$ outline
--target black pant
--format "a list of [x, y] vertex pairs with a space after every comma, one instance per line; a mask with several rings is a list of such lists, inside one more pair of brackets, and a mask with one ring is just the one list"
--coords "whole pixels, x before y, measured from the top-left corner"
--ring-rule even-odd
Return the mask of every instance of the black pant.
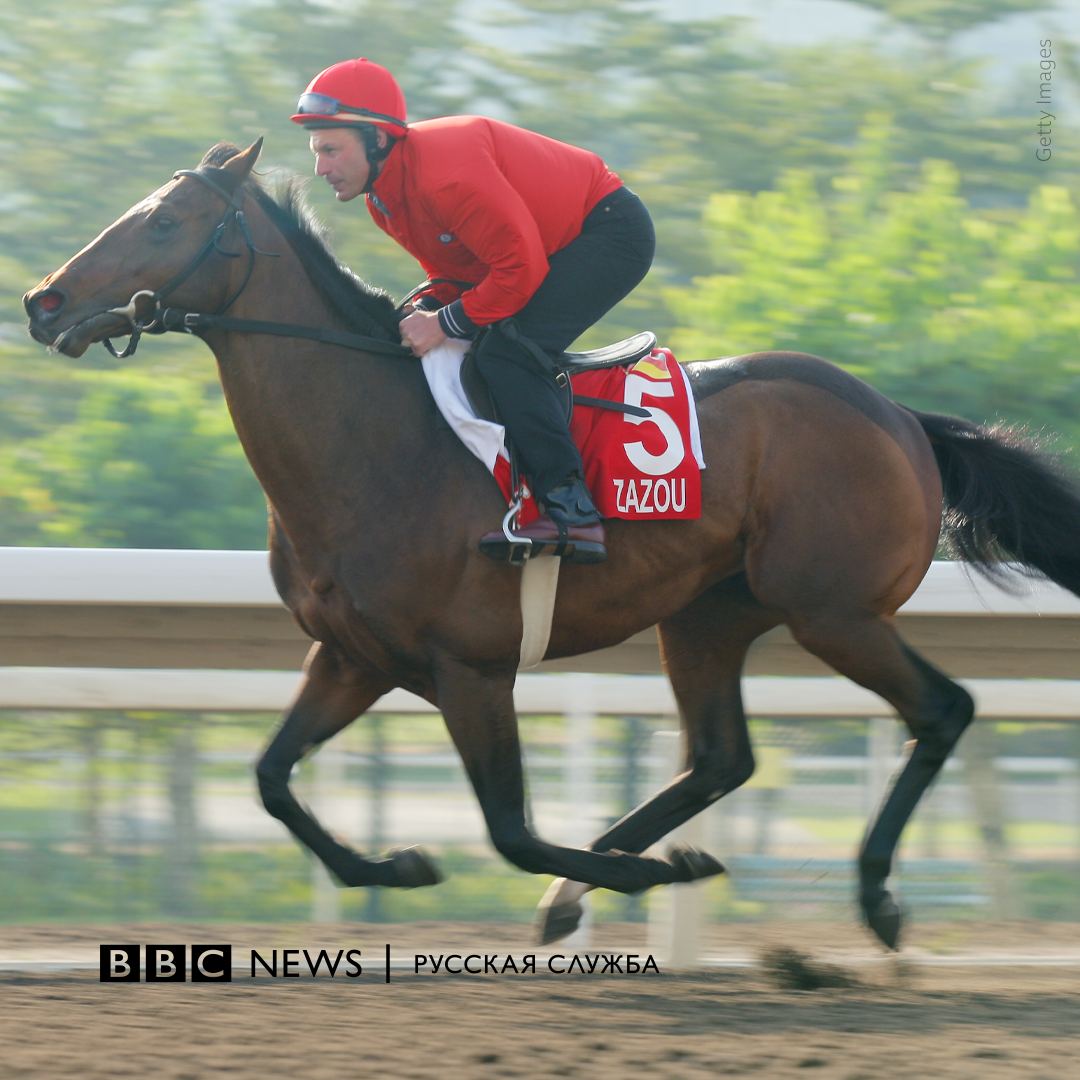
[[[512, 318], [519, 331], [550, 354], [560, 353], [630, 292], [646, 275], [655, 252], [655, 232], [646, 207], [634, 193], [623, 186], [600, 201], [585, 219], [580, 235], [549, 258], [549, 272], [528, 303]], [[569, 434], [563, 403], [553, 378], [526, 350], [506, 337], [496, 326], [484, 335], [477, 349], [477, 365], [489, 385], [502, 421], [522, 457], [535, 495], [542, 500], [547, 492], [575, 472], [583, 474], [581, 457]]]

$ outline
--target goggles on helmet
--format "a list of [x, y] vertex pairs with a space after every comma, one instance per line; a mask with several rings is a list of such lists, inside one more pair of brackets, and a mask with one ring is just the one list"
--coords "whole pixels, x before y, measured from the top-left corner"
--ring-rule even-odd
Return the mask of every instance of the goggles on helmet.
[[347, 105], [330, 96], [314, 92], [305, 92], [299, 99], [297, 106], [297, 114], [315, 117], [340, 116], [350, 116], [360, 119], [382, 120], [402, 127], [406, 127], [405, 120], [361, 107]]

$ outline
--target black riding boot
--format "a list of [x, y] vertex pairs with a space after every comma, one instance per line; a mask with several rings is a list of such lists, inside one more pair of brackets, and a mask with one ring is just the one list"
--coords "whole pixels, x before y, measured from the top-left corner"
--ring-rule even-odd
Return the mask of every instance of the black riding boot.
[[541, 500], [549, 516], [568, 527], [581, 527], [600, 523], [600, 515], [581, 476], [575, 473], [547, 492]]
[[[527, 557], [549, 554], [561, 557], [568, 563], [589, 564], [603, 562], [607, 557], [601, 518], [581, 477], [576, 472], [548, 491], [541, 501], [547, 513], [529, 525], [515, 531], [514, 536], [531, 542]], [[486, 534], [480, 540], [481, 551], [499, 561], [511, 561], [512, 546], [500, 529]]]

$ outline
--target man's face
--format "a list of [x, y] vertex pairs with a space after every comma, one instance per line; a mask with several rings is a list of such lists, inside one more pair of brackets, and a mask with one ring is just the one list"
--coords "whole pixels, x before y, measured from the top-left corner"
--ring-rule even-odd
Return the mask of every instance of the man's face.
[[362, 194], [369, 180], [370, 167], [363, 144], [357, 132], [345, 128], [315, 130], [310, 137], [310, 147], [315, 157], [315, 172], [317, 176], [324, 177], [334, 190], [338, 201], [346, 202]]

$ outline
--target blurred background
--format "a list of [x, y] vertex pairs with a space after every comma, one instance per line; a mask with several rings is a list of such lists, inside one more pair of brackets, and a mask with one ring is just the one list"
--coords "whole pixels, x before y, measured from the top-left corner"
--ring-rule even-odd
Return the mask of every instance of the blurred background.
[[[416, 890], [338, 890], [260, 806], [253, 790], [252, 764], [277, 718], [271, 714], [37, 713], [5, 715], [0, 780], [0, 882], [5, 922], [186, 921], [530, 922], [546, 880], [518, 872], [493, 853], [470, 787], [438, 716], [368, 714], [296, 771], [294, 788], [336, 834], [369, 852], [420, 842], [436, 854], [449, 878], [436, 888]], [[1073, 722], [980, 721], [972, 728], [905, 835], [898, 875], [900, 892], [923, 924], [1020, 919], [1080, 923], [1080, 726]], [[846, 925], [854, 922], [854, 851], [900, 753], [900, 727], [892, 718], [816, 719], [754, 719], [751, 727], [759, 767], [751, 782], [705, 814], [695, 838], [724, 860], [732, 874], [702, 886], [705, 925], [804, 919]], [[533, 824], [545, 839], [581, 845], [673, 775], [675, 718], [599, 715], [584, 747], [571, 719], [555, 714], [522, 719]], [[590, 900], [597, 923], [645, 923], [647, 900], [600, 891]]]
[[[391, 68], [405, 87], [411, 120], [453, 112], [484, 112], [596, 150], [642, 195], [655, 217], [660, 245], [655, 268], [636, 293], [581, 342], [584, 348], [648, 326], [685, 361], [773, 347], [819, 352], [914, 407], [1029, 425], [1065, 454], [1080, 446], [1080, 215], [1077, 211], [1080, 3], [1036, 0], [755, 0], [751, 2], [616, 0], [446, 0], [409, 15], [379, 0], [143, 0], [89, 5], [0, 3], [0, 202], [5, 224], [0, 266], [0, 546], [257, 549], [265, 543], [265, 506], [231, 429], [209, 352], [182, 336], [149, 339], [129, 362], [94, 350], [78, 361], [52, 356], [28, 339], [19, 297], [135, 202], [221, 139], [243, 144], [265, 135], [261, 171], [311, 172], [305, 135], [286, 119], [311, 75], [337, 60], [363, 54]], [[426, 841], [455, 873], [439, 890], [341, 894], [331, 902], [302, 854], [257, 804], [250, 767], [276, 720], [268, 714], [0, 711], [0, 920], [289, 919], [530, 919], [540, 883], [500, 863], [487, 845], [472, 797], [437, 717], [365, 717], [335, 742], [331, 764], [305, 763], [298, 782], [338, 830], [367, 848]], [[919, 814], [905, 844], [905, 881], [934, 916], [1080, 920], [1080, 727], [1064, 722], [983, 722]], [[707, 886], [709, 912], [730, 921], [806, 914], [850, 919], [850, 859], [900, 733], [871, 719], [754, 719], [760, 773], [709, 820], [715, 850], [743, 873]], [[587, 807], [575, 803], [583, 764], [560, 714], [524, 721], [535, 820], [554, 839], [583, 841], [656, 785], [667, 760], [654, 737], [672, 718], [605, 714], [601, 702], [590, 755]], [[369, 221], [361, 205], [338, 206], [324, 185], [309, 192], [343, 262], [398, 296], [420, 281], [419, 268]], [[642, 920], [641, 900], [598, 894], [597, 919]], [[1051, 159], [1036, 159], [1040, 111], [1054, 112]], [[1045, 40], [1051, 41], [1052, 106], [1038, 105]]]

